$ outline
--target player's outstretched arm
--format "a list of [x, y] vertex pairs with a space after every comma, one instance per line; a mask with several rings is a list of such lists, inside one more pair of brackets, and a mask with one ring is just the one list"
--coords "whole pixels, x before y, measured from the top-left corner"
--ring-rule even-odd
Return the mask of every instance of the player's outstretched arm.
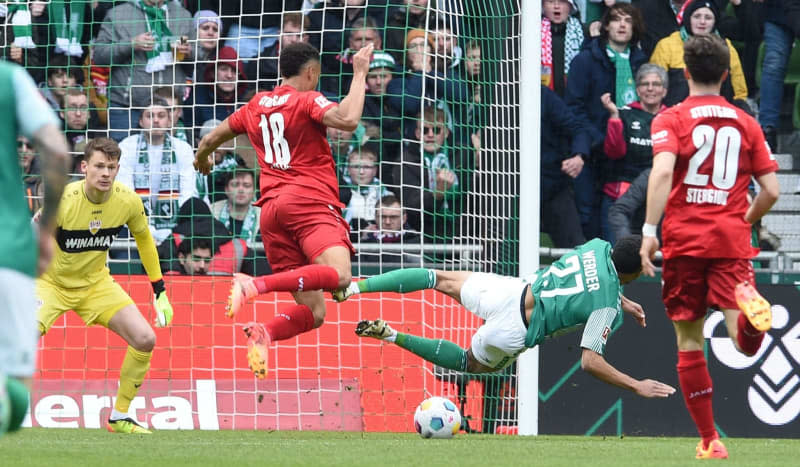
[[633, 392], [643, 397], [652, 398], [656, 397], [661, 398], [667, 397], [675, 392], [675, 388], [664, 383], [657, 381], [648, 379], [642, 380], [637, 380], [626, 374], [621, 372], [607, 362], [603, 356], [592, 350], [584, 348], [582, 354], [581, 365], [583, 370], [591, 374], [597, 378], [605, 382]]
[[655, 276], [655, 268], [652, 262], [659, 245], [656, 235], [656, 227], [660, 221], [664, 211], [672, 184], [672, 176], [676, 159], [676, 154], [668, 152], [661, 152], [655, 155], [648, 183], [647, 194], [646, 216], [642, 234], [643, 238], [640, 252], [642, 260], [642, 273], [651, 277]]
[[756, 222], [764, 216], [768, 212], [778, 199], [780, 190], [778, 179], [774, 171], [755, 178], [761, 189], [753, 201], [745, 215], [745, 220], [751, 224]]
[[211, 155], [221, 144], [235, 137], [236, 133], [232, 131], [227, 118], [223, 122], [200, 140], [195, 157], [194, 166], [198, 171], [205, 175], [209, 174], [213, 165], [213, 161]]
[[348, 131], [352, 131], [356, 129], [361, 118], [365, 99], [366, 87], [366, 78], [373, 49], [373, 45], [369, 44], [361, 49], [353, 56], [353, 76], [348, 94], [345, 97], [338, 106], [333, 107], [323, 115], [322, 123], [326, 126]]
[[44, 188], [44, 194], [43, 207], [38, 219], [39, 231], [39, 247], [40, 251], [38, 269], [39, 275], [46, 270], [52, 256], [52, 237], [55, 227], [58, 206], [67, 180], [67, 176], [70, 159], [66, 140], [55, 124], [45, 124], [32, 135], [35, 148], [41, 157], [42, 165], [41, 171]]

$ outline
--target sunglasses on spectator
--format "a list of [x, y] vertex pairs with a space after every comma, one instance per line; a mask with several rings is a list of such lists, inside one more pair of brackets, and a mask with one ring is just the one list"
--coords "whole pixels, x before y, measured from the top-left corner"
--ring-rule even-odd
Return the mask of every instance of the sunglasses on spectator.
[[21, 149], [24, 147], [30, 148], [31, 149], [33, 148], [32, 144], [28, 141], [24, 140], [17, 140], [17, 149]]
[[437, 136], [444, 132], [445, 129], [444, 126], [427, 126], [423, 127], [423, 134], [426, 134], [432, 131], [433, 134]]

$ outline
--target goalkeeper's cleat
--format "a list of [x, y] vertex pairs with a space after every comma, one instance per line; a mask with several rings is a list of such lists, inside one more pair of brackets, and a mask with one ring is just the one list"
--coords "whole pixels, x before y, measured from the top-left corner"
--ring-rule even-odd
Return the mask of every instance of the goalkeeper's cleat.
[[770, 303], [760, 295], [753, 285], [746, 281], [737, 285], [735, 289], [735, 298], [740, 309], [750, 323], [757, 331], [762, 332], [769, 331], [771, 328], [772, 316]]
[[355, 330], [356, 334], [361, 337], [370, 337], [378, 339], [385, 339], [391, 336], [394, 332], [392, 328], [382, 319], [378, 319], [373, 321], [363, 320], [359, 322]]
[[266, 377], [268, 370], [267, 362], [268, 350], [268, 345], [270, 341], [270, 337], [265, 328], [262, 324], [255, 322], [250, 322], [244, 327], [244, 331], [248, 338], [247, 344], [248, 348], [247, 356], [249, 366], [257, 378], [262, 379]]
[[109, 419], [107, 425], [108, 431], [114, 433], [137, 434], [152, 434], [152, 432], [146, 429], [130, 418], [123, 418], [125, 419], [113, 420]]
[[233, 277], [230, 292], [226, 309], [226, 316], [232, 319], [246, 302], [259, 294], [252, 277], [242, 273], [236, 273]]
[[703, 449], [703, 442], [701, 439], [696, 448], [696, 459], [728, 459], [728, 453], [726, 448], [722, 442], [718, 439], [714, 439], [709, 444], [707, 448]]
[[334, 301], [340, 303], [345, 301], [354, 294], [352, 290], [348, 287], [344, 287], [346, 288], [342, 288], [332, 291], [332, 297]]

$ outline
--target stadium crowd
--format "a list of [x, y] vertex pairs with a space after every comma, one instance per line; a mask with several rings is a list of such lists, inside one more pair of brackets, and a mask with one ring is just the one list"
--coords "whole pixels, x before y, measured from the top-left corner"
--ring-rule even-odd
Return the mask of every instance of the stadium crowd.
[[[257, 249], [259, 209], [250, 204], [259, 194], [256, 154], [243, 138], [214, 152], [214, 171], [203, 176], [191, 167], [197, 142], [258, 92], [278, 85], [280, 49], [296, 42], [308, 42], [321, 51], [321, 91], [331, 100], [340, 100], [350, 87], [353, 54], [369, 42], [373, 45], [362, 121], [353, 132], [331, 129], [327, 133], [339, 177], [341, 199], [353, 242], [394, 243], [446, 242], [463, 234], [456, 219], [466, 208], [480, 160], [481, 143], [492, 98], [492, 69], [483, 38], [467, 36], [463, 17], [448, 0], [288, 0], [269, 2], [203, 0], [39, 1], [4, 1], [4, 58], [23, 65], [39, 85], [41, 93], [59, 116], [74, 158], [73, 171], [77, 178], [86, 141], [101, 135], [116, 139], [122, 149], [119, 178], [143, 197], [165, 272], [265, 274], [269, 266]], [[798, 0], [652, 0], [616, 1], [542, 0], [542, 36], [541, 185], [542, 229], [557, 247], [574, 247], [595, 236], [610, 240], [641, 229], [648, 168], [652, 158], [650, 123], [655, 115], [688, 96], [681, 45], [689, 36], [715, 34], [726, 38], [731, 55], [730, 71], [722, 93], [733, 104], [758, 117], [769, 144], [775, 151], [784, 78], [793, 40], [800, 32]], [[17, 140], [31, 212], [38, 210], [42, 191], [37, 158], [25, 137]], [[363, 254], [363, 260], [419, 265], [419, 255]], [[762, 91], [756, 87], [757, 60], [763, 39]]]

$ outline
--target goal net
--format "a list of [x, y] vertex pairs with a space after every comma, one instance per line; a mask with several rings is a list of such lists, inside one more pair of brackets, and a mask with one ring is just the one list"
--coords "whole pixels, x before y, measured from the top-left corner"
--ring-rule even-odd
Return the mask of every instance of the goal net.
[[[157, 429], [259, 429], [413, 431], [413, 414], [417, 404], [430, 395], [449, 397], [461, 408], [467, 430], [490, 433], [503, 432], [516, 425], [516, 368], [493, 375], [469, 375], [439, 368], [398, 347], [354, 336], [358, 320], [383, 318], [400, 332], [450, 340], [467, 349], [481, 321], [446, 296], [430, 290], [406, 294], [364, 294], [340, 305], [328, 300], [325, 324], [316, 330], [270, 346], [268, 378], [259, 381], [248, 371], [242, 322], [267, 321], [294, 302], [288, 293], [262, 295], [233, 321], [223, 316], [232, 270], [268, 274], [268, 264], [252, 210], [242, 215], [234, 209], [237, 190], [257, 198], [258, 161], [246, 137], [239, 137], [217, 152], [214, 172], [206, 178], [193, 172], [188, 184], [177, 153], [186, 146], [193, 153], [200, 138], [258, 92], [278, 85], [279, 47], [305, 40], [321, 50], [320, 92], [338, 102], [347, 94], [352, 77], [352, 56], [366, 41], [375, 43], [363, 120], [354, 132], [328, 131], [351, 236], [358, 252], [353, 258], [353, 276], [363, 278], [405, 266], [518, 274], [520, 2], [467, 0], [256, 1], [163, 1], [164, 21], [119, 10], [139, 8], [136, 2], [9, 2], [6, 18], [6, 56], [24, 65], [41, 85], [42, 92], [61, 113], [74, 158], [74, 178], [80, 180], [80, 159], [87, 139], [108, 135], [122, 142], [124, 156], [134, 161], [124, 179], [143, 195], [159, 250], [175, 318], [171, 327], [159, 330], [151, 368], [131, 408], [136, 419]], [[73, 313], [65, 313], [42, 339], [29, 426], [101, 428], [111, 409], [126, 343], [107, 329], [87, 326]], [[123, 230], [110, 253], [109, 266], [117, 282], [129, 292], [147, 319], [153, 322], [152, 295], [132, 238]], [[163, 158], [157, 186], [151, 182], [153, 145], [145, 138], [163, 119], [173, 159]], [[178, 246], [187, 239], [206, 240], [215, 254], [207, 275], [186, 275], [197, 255]], [[29, 203], [35, 210], [41, 195], [34, 167], [27, 174]], [[142, 49], [146, 30], [159, 37]]]

